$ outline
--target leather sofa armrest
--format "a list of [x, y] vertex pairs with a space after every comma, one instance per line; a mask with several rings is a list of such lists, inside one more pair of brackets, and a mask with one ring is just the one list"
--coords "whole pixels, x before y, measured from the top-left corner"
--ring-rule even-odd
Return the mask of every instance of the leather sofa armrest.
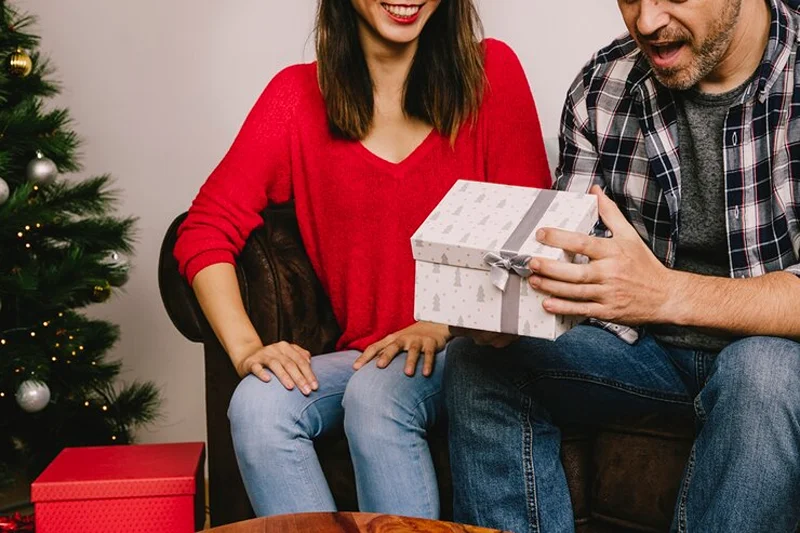
[[[286, 204], [265, 209], [263, 226], [253, 231], [237, 260], [236, 271], [245, 308], [265, 345], [283, 340], [296, 343], [316, 354], [332, 351], [340, 333], [327, 298], [305, 252], [297, 223], [293, 204]], [[202, 342], [206, 336], [213, 334], [190, 286], [180, 274], [173, 253], [178, 228], [187, 216], [185, 212], [174, 220], [167, 231], [162, 244], [159, 262], [159, 286], [163, 303], [175, 327], [187, 338], [195, 342]]]
[[178, 263], [173, 254], [176, 241], [178, 228], [186, 218], [187, 213], [183, 213], [173, 220], [163, 239], [160, 251], [158, 269], [158, 282], [162, 302], [171, 321], [182, 335], [193, 342], [203, 342], [203, 330], [209, 327], [191, 287], [183, 276], [179, 272]]

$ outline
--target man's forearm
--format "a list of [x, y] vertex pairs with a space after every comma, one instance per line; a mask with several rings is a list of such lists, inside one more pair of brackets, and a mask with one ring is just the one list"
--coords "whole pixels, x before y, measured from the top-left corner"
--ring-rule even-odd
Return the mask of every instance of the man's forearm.
[[665, 307], [665, 323], [714, 329], [737, 335], [755, 335], [774, 336], [800, 339], [800, 278], [790, 273], [778, 272], [751, 279], [735, 279], [712, 277], [673, 271], [671, 283], [675, 286], [671, 300]]

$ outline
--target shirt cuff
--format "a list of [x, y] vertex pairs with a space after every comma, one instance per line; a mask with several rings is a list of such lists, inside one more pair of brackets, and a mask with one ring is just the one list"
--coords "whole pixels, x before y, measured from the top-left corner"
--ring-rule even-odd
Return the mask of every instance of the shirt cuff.
[[787, 272], [795, 275], [799, 277], [800, 277], [800, 264], [799, 264], [788, 267], [788, 268], [784, 270]]

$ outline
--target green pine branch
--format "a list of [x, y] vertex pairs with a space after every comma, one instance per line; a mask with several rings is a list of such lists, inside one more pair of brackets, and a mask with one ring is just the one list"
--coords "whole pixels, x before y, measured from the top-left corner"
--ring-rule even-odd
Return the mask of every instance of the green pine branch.
[[[80, 141], [67, 110], [46, 105], [46, 100], [59, 92], [52, 65], [38, 52], [39, 37], [33, 34], [35, 17], [18, 12], [7, 0], [0, 0], [0, 177], [9, 185], [10, 197], [0, 205], [0, 399], [0, 487], [9, 473], [22, 466], [35, 476], [63, 447], [133, 442], [135, 428], [157, 420], [161, 396], [153, 383], [119, 383], [123, 363], [108, 358], [120, 335], [119, 327], [106, 321], [87, 318], [76, 310], [102, 301], [127, 282], [135, 237], [135, 217], [118, 216], [119, 193], [110, 188], [111, 178], [105, 175], [82, 179], [68, 175], [80, 169]], [[50, 402], [40, 412], [26, 413], [17, 404], [13, 396], [23, 382], [33, 379], [45, 383], [50, 391]], [[28, 168], [39, 152], [54, 163], [59, 175], [50, 183], [31, 183]], [[9, 58], [19, 49], [30, 57], [33, 69], [26, 77], [10, 71]], [[123, 255], [122, 261], [112, 257], [112, 252]]]

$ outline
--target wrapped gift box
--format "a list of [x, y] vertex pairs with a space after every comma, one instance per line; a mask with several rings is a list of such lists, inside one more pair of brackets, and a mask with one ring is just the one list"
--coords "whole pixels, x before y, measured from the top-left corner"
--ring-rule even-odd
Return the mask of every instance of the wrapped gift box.
[[553, 315], [543, 310], [542, 303], [547, 296], [532, 289], [524, 279], [531, 274], [527, 269], [530, 258], [539, 257], [571, 262], [575, 260], [573, 254], [539, 243], [534, 235], [539, 228], [551, 227], [589, 234], [598, 221], [597, 198], [592, 195], [459, 180], [412, 237], [413, 256], [416, 261], [415, 319], [480, 330], [554, 339], [583, 319]]
[[203, 529], [205, 518], [204, 463], [205, 455], [203, 442], [171, 444], [72, 448], [64, 449], [34, 482], [31, 487], [31, 498], [34, 503], [36, 533], [124, 533], [140, 532], [189, 533]]

